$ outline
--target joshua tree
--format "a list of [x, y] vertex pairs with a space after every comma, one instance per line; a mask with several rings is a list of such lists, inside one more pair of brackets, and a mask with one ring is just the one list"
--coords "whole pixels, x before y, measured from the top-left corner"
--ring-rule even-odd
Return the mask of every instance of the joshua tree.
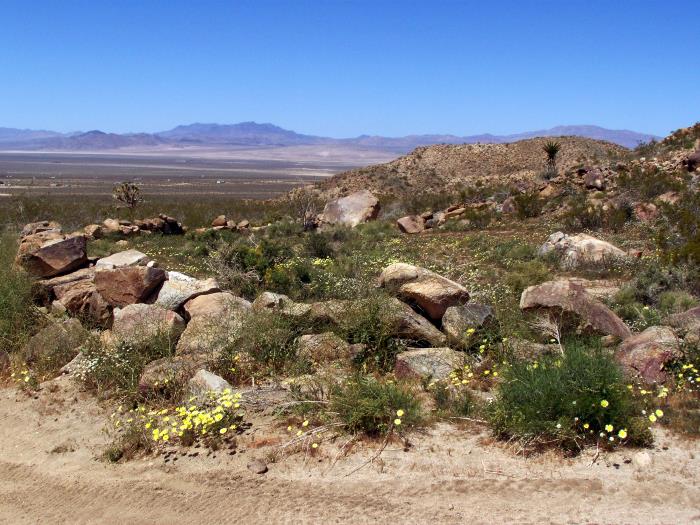
[[554, 178], [557, 174], [556, 163], [556, 159], [559, 152], [561, 148], [561, 143], [554, 141], [548, 141], [543, 147], [543, 151], [547, 154], [547, 159], [546, 178]]
[[143, 201], [139, 188], [135, 183], [127, 182], [123, 182], [113, 187], [113, 198], [120, 202], [124, 206], [131, 210], [135, 209], [138, 204]]

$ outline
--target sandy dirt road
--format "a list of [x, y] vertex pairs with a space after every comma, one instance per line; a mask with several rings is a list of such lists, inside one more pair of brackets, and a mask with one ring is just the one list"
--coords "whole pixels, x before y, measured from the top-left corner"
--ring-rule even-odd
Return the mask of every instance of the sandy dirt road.
[[[631, 450], [602, 456], [591, 466], [592, 451], [572, 460], [549, 454], [527, 459], [515, 456], [511, 450], [488, 443], [488, 434], [475, 428], [459, 429], [444, 423], [411, 438], [412, 446], [408, 452], [390, 445], [376, 462], [348, 475], [374, 454], [374, 445], [359, 447], [331, 467], [338, 447], [323, 444], [315, 459], [299, 454], [273, 464], [266, 475], [256, 475], [245, 468], [250, 459], [267, 455], [262, 434], [257, 431], [241, 438], [238, 454], [175, 455], [179, 459], [165, 462], [163, 457], [150, 457], [115, 465], [96, 459], [108, 441], [103, 429], [108, 414], [87, 394], [80, 392], [68, 378], [61, 378], [32, 398], [10, 387], [0, 389], [0, 523], [134, 523], [138, 524], [207, 523], [612, 523], [700, 523], [700, 446], [657, 431], [657, 446], [641, 454]], [[639, 463], [651, 458], [649, 466]]]

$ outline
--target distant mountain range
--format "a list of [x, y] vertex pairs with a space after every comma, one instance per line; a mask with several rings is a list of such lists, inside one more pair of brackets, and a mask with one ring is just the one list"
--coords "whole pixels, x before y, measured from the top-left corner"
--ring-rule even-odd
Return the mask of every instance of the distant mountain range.
[[71, 150], [75, 151], [110, 150], [125, 148], [142, 148], [166, 146], [271, 147], [310, 145], [340, 145], [403, 153], [409, 152], [417, 147], [438, 144], [489, 143], [503, 143], [538, 137], [576, 136], [601, 140], [632, 148], [643, 142], [660, 138], [653, 135], [626, 130], [613, 130], [591, 125], [558, 126], [550, 129], [507, 135], [482, 134], [462, 137], [453, 135], [412, 135], [401, 137], [389, 137], [362, 135], [355, 138], [339, 139], [301, 134], [267, 123], [244, 122], [236, 124], [209, 124], [197, 123], [178, 126], [170, 130], [156, 133], [133, 133], [123, 134], [107, 133], [97, 130], [67, 134], [43, 130], [0, 128], [0, 149], [40, 150]]

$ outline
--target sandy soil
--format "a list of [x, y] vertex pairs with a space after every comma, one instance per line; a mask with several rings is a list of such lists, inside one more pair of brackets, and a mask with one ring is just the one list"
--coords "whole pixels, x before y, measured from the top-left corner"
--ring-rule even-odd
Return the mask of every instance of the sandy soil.
[[356, 446], [349, 455], [332, 464], [342, 440], [337, 445], [323, 444], [315, 458], [299, 453], [271, 465], [267, 475], [255, 475], [245, 467], [251, 459], [268, 457], [271, 437], [258, 428], [241, 437], [237, 454], [221, 452], [207, 455], [202, 449], [196, 457], [179, 453], [166, 461], [161, 455], [115, 465], [96, 460], [108, 440], [102, 429], [107, 415], [91, 396], [80, 392], [69, 378], [62, 378], [44, 386], [34, 398], [9, 387], [0, 389], [0, 523], [471, 523], [684, 523], [700, 521], [699, 444], [656, 431], [657, 447], [642, 452], [631, 450], [601, 456], [592, 464], [593, 450], [573, 460], [549, 454], [527, 459], [491, 442], [483, 431], [444, 424], [410, 437], [410, 449], [390, 444], [377, 461], [351, 473], [373, 455], [378, 443]]

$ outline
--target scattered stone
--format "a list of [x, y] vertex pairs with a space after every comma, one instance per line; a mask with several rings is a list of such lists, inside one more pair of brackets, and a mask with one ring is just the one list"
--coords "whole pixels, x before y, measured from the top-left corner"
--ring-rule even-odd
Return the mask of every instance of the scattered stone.
[[325, 206], [323, 212], [319, 218], [322, 223], [334, 225], [345, 225], [351, 227], [355, 227], [360, 224], [376, 219], [380, 209], [379, 201], [372, 193], [367, 190], [361, 190], [350, 195], [329, 201]]
[[418, 216], [406, 216], [397, 220], [397, 224], [400, 230], [405, 233], [410, 234], [415, 234], [423, 232], [425, 229], [425, 221], [422, 217]]
[[204, 369], [199, 369], [188, 382], [188, 385], [191, 395], [201, 398], [208, 396], [209, 393], [213, 393], [220, 396], [226, 389], [230, 390], [231, 386], [225, 379]]
[[89, 239], [99, 239], [103, 237], [105, 232], [104, 233], [104, 229], [101, 225], [95, 224], [91, 224], [84, 227], [83, 231], [85, 236]]
[[649, 452], [645, 451], [640, 451], [633, 454], [632, 461], [635, 466], [641, 469], [649, 467], [653, 462], [653, 457]]
[[87, 264], [86, 238], [82, 235], [65, 239], [58, 239], [46, 242], [38, 249], [21, 255], [18, 262], [31, 275], [44, 278], [69, 273], [82, 267]]
[[520, 309], [525, 310], [544, 309], [556, 314], [567, 314], [579, 318], [588, 326], [605, 335], [614, 335], [624, 340], [631, 335], [631, 331], [615, 313], [602, 303], [586, 292], [582, 286], [569, 280], [556, 280], [529, 287], [522, 292], [520, 303]]
[[408, 350], [400, 353], [396, 356], [395, 375], [400, 378], [405, 377], [416, 377], [435, 380], [442, 380], [447, 378], [452, 371], [463, 366], [465, 361], [465, 354], [448, 348], [409, 348]]
[[680, 344], [672, 330], [668, 327], [654, 326], [647, 329], [624, 340], [615, 354], [616, 358], [628, 372], [640, 377], [644, 381], [648, 383], [662, 383], [669, 379], [665, 370], [665, 365], [681, 356]]
[[379, 278], [379, 285], [394, 292], [403, 300], [415, 305], [427, 314], [433, 321], [439, 321], [448, 307], [465, 303], [469, 300], [469, 292], [461, 285], [424, 268], [404, 263], [395, 263], [385, 268]]
[[244, 299], [236, 296], [228, 292], [216, 292], [192, 298], [184, 304], [184, 309], [185, 313], [190, 320], [199, 317], [213, 317], [218, 318], [229, 315], [233, 312], [238, 311], [249, 311], [252, 307], [251, 303]]
[[61, 225], [54, 221], [40, 221], [32, 223], [26, 224], [22, 229], [19, 236], [23, 238], [28, 236], [49, 231], [53, 232], [62, 233]]
[[601, 170], [597, 169], [593, 169], [586, 172], [583, 180], [584, 184], [587, 189], [593, 189], [601, 191], [605, 190], [606, 186], [605, 179]]
[[215, 279], [211, 278], [203, 280], [199, 280], [178, 272], [172, 271], [167, 273], [167, 279], [163, 284], [158, 294], [155, 304], [171, 310], [177, 310], [188, 301], [199, 296], [220, 291], [219, 285]]
[[95, 274], [94, 281], [98, 292], [111, 306], [124, 306], [145, 301], [164, 281], [166, 275], [164, 270], [157, 268], [150, 268], [142, 266], [134, 266], [105, 270], [98, 270]]
[[103, 258], [99, 259], [96, 264], [96, 269], [111, 269], [135, 266], [145, 266], [149, 260], [148, 256], [139, 251], [134, 249], [119, 252]]
[[268, 467], [266, 463], [259, 459], [255, 459], [247, 464], [247, 469], [256, 474], [262, 475], [268, 472]]
[[219, 215], [212, 221], [211, 226], [214, 227], [223, 227], [227, 226], [228, 218], [224, 215]]
[[145, 344], [155, 339], [161, 339], [168, 342], [173, 347], [184, 330], [186, 325], [184, 320], [177, 313], [152, 304], [130, 304], [122, 308], [114, 309], [114, 318], [112, 328], [112, 332], [116, 338], [136, 344]]

